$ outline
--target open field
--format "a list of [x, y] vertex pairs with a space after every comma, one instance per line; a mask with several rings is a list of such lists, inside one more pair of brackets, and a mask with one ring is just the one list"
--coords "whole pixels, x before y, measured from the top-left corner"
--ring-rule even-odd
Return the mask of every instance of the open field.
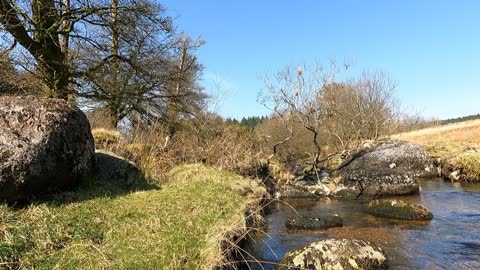
[[93, 179], [85, 182], [76, 190], [55, 195], [54, 198], [39, 200], [24, 208], [14, 209], [6, 205], [0, 205], [0, 269], [7, 269], [210, 269], [225, 262], [225, 242], [233, 236], [245, 234], [247, 227], [245, 213], [250, 205], [257, 204], [265, 191], [254, 182], [233, 173], [198, 165], [185, 165], [176, 168], [170, 173], [171, 181], [161, 187], [137, 185], [111, 179]]
[[416, 131], [393, 135], [393, 138], [415, 142], [425, 147], [431, 156], [436, 157], [443, 157], [456, 155], [463, 152], [467, 148], [480, 148], [480, 120], [473, 120], [452, 124], [428, 128]]

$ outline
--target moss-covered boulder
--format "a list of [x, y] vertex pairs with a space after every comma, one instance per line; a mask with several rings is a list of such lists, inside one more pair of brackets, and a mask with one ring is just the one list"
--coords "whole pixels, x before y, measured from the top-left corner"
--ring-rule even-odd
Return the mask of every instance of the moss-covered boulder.
[[366, 270], [381, 269], [388, 269], [388, 260], [383, 250], [365, 241], [352, 239], [328, 239], [313, 242], [302, 248], [288, 252], [276, 268], [277, 270], [318, 269], [362, 269]]
[[416, 204], [409, 203], [399, 200], [374, 200], [369, 203], [366, 211], [372, 215], [380, 217], [396, 219], [405, 220], [433, 220], [433, 215], [425, 206]]
[[296, 216], [291, 216], [287, 217], [285, 224], [287, 228], [292, 229], [301, 229], [314, 230], [325, 229], [333, 227], [339, 227], [343, 226], [343, 220], [340, 216], [336, 215], [318, 216], [302, 216], [298, 215]]

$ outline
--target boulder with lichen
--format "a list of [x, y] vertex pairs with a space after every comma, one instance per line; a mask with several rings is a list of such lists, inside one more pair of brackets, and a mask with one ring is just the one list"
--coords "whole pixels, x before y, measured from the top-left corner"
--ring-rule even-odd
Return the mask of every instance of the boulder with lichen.
[[3, 96], [0, 100], [0, 201], [13, 201], [26, 198], [50, 191], [63, 190], [76, 184], [84, 174], [89, 172], [94, 166], [95, 161], [94, 150], [94, 142], [90, 129], [89, 121], [80, 109], [64, 100], [56, 99], [47, 99], [30, 96], [23, 97]]
[[366, 270], [387, 269], [389, 265], [387, 257], [382, 249], [362, 240], [350, 239], [326, 239], [313, 242], [306, 246], [296, 250], [288, 252], [277, 266], [276, 270], [317, 269], [362, 269]]

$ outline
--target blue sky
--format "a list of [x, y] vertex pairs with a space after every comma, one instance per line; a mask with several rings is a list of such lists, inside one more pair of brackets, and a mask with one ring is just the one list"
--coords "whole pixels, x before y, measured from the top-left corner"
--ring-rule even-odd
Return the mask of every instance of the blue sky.
[[269, 112], [256, 102], [257, 95], [264, 85], [259, 76], [266, 73], [272, 74], [287, 65], [303, 64], [313, 60], [328, 61], [331, 57], [340, 62], [347, 61], [353, 63], [356, 70], [379, 70], [389, 73], [390, 77], [398, 83], [396, 94], [406, 111], [420, 113], [427, 117], [447, 118], [480, 113], [480, 1], [472, 0], [449, 1], [445, 0], [426, 1], [410, 0], [395, 1], [369, 0], [365, 1], [353, 0], [324, 1], [250, 0], [235, 1], [191, 0], [167, 0], [161, 2], [169, 11], [169, 15], [176, 17], [175, 23], [178, 28], [194, 36], [201, 36], [207, 42], [199, 52], [199, 59], [206, 66], [203, 83], [209, 91], [216, 92], [214, 81], [220, 81], [224, 95], [219, 111], [223, 116], [240, 118], [245, 116], [265, 115]]

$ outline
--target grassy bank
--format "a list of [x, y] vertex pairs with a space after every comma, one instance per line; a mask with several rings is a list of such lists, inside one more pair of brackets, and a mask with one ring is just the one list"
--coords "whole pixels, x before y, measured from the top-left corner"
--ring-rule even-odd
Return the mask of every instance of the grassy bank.
[[447, 166], [451, 166], [453, 170], [457, 170], [468, 179], [471, 181], [480, 181], [480, 120], [473, 120], [458, 123], [428, 128], [416, 131], [394, 135], [394, 138], [415, 142], [423, 146], [430, 155], [432, 157], [442, 160]]
[[57, 195], [52, 198], [36, 201], [28, 207], [13, 209], [3, 204], [0, 208], [0, 268], [25, 269], [209, 269], [225, 263], [225, 242], [228, 237], [245, 233], [247, 228], [245, 213], [250, 204], [257, 204], [265, 191], [254, 182], [235, 174], [199, 165], [186, 165], [174, 168], [170, 174], [170, 181], [160, 187], [146, 185], [145, 183], [115, 181], [110, 179], [91, 179], [85, 182], [75, 191]]

